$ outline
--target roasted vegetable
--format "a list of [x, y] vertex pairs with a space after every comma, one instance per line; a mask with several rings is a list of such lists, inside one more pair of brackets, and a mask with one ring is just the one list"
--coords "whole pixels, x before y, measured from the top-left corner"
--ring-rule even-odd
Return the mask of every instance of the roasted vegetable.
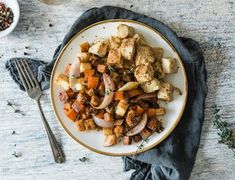
[[129, 106], [129, 105], [125, 99], [120, 101], [119, 102], [116, 109], [115, 113], [120, 116], [124, 116]]

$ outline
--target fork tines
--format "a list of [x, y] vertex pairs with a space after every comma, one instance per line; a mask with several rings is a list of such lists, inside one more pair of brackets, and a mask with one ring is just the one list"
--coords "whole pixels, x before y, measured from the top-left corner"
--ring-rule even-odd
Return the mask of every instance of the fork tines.
[[16, 60], [14, 61], [15, 63], [16, 68], [18, 72], [20, 79], [26, 91], [33, 88], [38, 87], [39, 87], [38, 81], [36, 79], [27, 62], [25, 62], [27, 61], [23, 59], [21, 60]]

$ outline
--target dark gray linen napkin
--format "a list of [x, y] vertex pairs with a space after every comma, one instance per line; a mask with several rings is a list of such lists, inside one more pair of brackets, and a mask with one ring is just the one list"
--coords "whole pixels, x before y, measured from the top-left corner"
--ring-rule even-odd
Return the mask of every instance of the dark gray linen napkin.
[[[84, 28], [96, 22], [108, 19], [130, 19], [142, 22], [154, 28], [164, 35], [175, 47], [182, 59], [186, 70], [188, 81], [188, 99], [184, 113], [178, 126], [169, 137], [156, 147], [146, 152], [140, 154], [135, 157], [124, 157], [124, 172], [134, 168], [135, 170], [131, 177], [132, 180], [148, 180], [152, 179], [161, 180], [167, 179], [172, 180], [180, 180], [189, 179], [194, 163], [199, 144], [202, 124], [204, 119], [204, 115], [205, 99], [207, 94], [206, 73], [203, 55], [198, 43], [191, 39], [178, 37], [177, 34], [161, 22], [157, 20], [119, 7], [106, 6], [99, 8], [93, 8], [88, 10], [81, 16], [77, 19], [67, 34], [62, 42], [55, 51], [52, 61], [49, 64], [42, 61], [30, 59], [26, 59], [37, 77], [43, 90], [48, 89], [51, 72], [54, 64], [60, 52], [67, 42], [78, 32]], [[13, 58], [7, 61], [6, 66], [15, 82], [19, 85], [20, 89], [24, 90], [14, 65], [14, 61], [21, 58]]]

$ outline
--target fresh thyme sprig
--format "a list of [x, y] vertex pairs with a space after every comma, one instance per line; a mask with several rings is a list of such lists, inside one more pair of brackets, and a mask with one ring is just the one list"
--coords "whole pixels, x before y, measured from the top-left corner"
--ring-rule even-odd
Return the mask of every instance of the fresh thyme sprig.
[[145, 146], [143, 145], [149, 141], [149, 137], [148, 137], [144, 139], [143, 139], [140, 145], [138, 146], [137, 147], [137, 148], [133, 157], [132, 160], [136, 159], [138, 152]]
[[228, 123], [222, 120], [220, 115], [219, 114], [220, 109], [218, 108], [216, 104], [215, 103], [212, 107], [213, 117], [213, 123], [214, 127], [215, 127], [221, 131], [217, 134], [220, 136], [220, 140], [217, 142], [227, 145], [229, 149], [231, 149], [235, 154], [235, 149], [234, 151], [235, 145], [235, 138], [233, 136], [233, 130], [229, 129], [227, 124]]

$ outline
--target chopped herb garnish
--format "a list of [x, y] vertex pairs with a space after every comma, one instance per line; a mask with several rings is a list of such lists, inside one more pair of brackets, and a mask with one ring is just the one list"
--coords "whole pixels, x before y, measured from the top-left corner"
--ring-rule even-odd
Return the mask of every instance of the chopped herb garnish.
[[219, 114], [220, 109], [218, 108], [216, 104], [215, 103], [212, 107], [213, 119], [213, 126], [220, 130], [221, 131], [217, 134], [220, 136], [220, 140], [217, 142], [227, 145], [229, 149], [231, 149], [234, 153], [235, 156], [235, 149], [234, 151], [235, 146], [235, 142], [234, 133], [231, 129], [228, 128], [227, 122], [226, 122], [222, 120], [220, 115]]

